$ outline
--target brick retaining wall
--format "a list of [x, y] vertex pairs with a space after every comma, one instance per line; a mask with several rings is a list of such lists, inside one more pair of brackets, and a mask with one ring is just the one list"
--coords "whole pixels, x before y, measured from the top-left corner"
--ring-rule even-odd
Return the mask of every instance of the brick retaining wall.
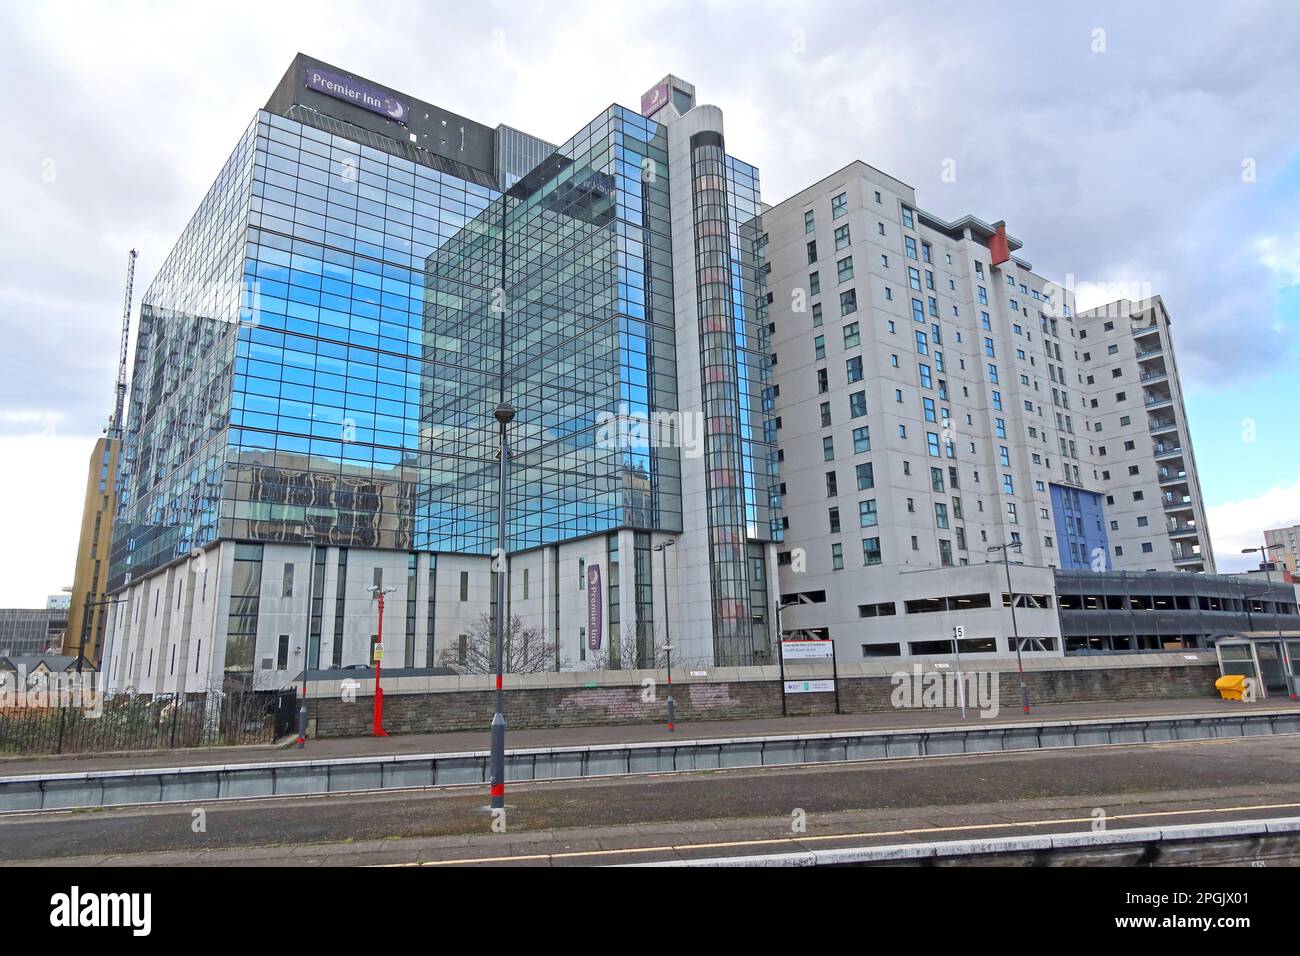
[[[1041, 668], [1026, 671], [1026, 685], [1032, 704], [1215, 697], [1216, 663], [1179, 663], [1150, 666]], [[509, 688], [504, 693], [507, 724], [513, 729], [646, 723], [664, 719], [665, 684], [657, 687], [658, 701], [644, 702], [641, 683], [611, 683], [600, 686], [545, 686]], [[495, 694], [489, 690], [402, 693], [384, 692], [384, 725], [390, 733], [423, 733], [488, 729]], [[782, 716], [779, 680], [763, 680], [676, 682], [673, 687], [677, 719], [681, 722]], [[364, 684], [353, 704], [335, 695], [314, 694], [311, 708], [318, 737], [349, 737], [369, 734], [373, 709]], [[890, 676], [840, 677], [840, 698], [842, 713], [866, 713], [892, 710], [891, 695], [896, 685]], [[834, 714], [833, 694], [792, 694], [787, 697], [788, 712], [791, 716]], [[1016, 671], [999, 669], [999, 704], [1004, 711], [1019, 710], [1019, 692]], [[900, 665], [899, 669], [912, 674], [910, 666]]]

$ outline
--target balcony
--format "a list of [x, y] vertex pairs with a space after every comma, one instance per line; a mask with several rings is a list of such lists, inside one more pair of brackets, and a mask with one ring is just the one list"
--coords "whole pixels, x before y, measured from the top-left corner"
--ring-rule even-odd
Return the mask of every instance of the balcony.
[[1143, 403], [1149, 409], [1154, 409], [1170, 405], [1172, 402], [1172, 395], [1151, 394], [1153, 395], [1144, 395]]
[[1174, 469], [1162, 468], [1157, 471], [1159, 483], [1163, 485], [1170, 483], [1187, 483], [1187, 475], [1185, 469]]
[[1162, 381], [1168, 379], [1168, 372], [1162, 367], [1160, 368], [1142, 372], [1140, 375], [1140, 381], [1144, 383], [1153, 382], [1151, 383]]
[[1176, 419], [1153, 419], [1149, 421], [1149, 430], [1153, 433], [1159, 433], [1165, 431], [1172, 430], [1177, 428], [1177, 424]]
[[1154, 454], [1157, 459], [1177, 455], [1181, 455], [1183, 451], [1180, 444], [1176, 443], [1167, 443], [1157, 442], [1154, 447]]
[[1193, 523], [1186, 524], [1176, 524], [1171, 526], [1168, 531], [1169, 537], [1181, 540], [1199, 537], [1199, 528]]
[[1153, 345], [1141, 345], [1136, 348], [1136, 356], [1140, 359], [1150, 356], [1160, 355], [1164, 351], [1158, 340]]
[[1193, 500], [1190, 495], [1178, 495], [1167, 493], [1162, 496], [1162, 502], [1163, 506], [1166, 511], [1173, 511], [1192, 510], [1193, 506]]

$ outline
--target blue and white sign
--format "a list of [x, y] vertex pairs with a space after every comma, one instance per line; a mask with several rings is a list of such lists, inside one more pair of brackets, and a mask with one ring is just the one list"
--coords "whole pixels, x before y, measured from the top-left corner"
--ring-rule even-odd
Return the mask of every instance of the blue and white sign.
[[393, 120], [404, 121], [408, 112], [407, 107], [400, 101], [375, 87], [360, 81], [331, 72], [308, 67], [306, 78], [306, 88], [340, 99]]
[[820, 679], [818, 680], [786, 681], [784, 685], [786, 694], [835, 692], [835, 681], [831, 679]]

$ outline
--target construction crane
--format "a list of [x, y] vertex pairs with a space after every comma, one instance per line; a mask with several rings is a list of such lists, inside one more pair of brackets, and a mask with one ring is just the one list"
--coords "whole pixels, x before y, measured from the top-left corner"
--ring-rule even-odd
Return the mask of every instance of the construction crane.
[[122, 439], [124, 427], [124, 409], [127, 390], [127, 370], [129, 337], [133, 299], [133, 284], [135, 264], [138, 252], [133, 248], [129, 253], [121, 336], [118, 373], [115, 385], [115, 408], [106, 430], [109, 438]]

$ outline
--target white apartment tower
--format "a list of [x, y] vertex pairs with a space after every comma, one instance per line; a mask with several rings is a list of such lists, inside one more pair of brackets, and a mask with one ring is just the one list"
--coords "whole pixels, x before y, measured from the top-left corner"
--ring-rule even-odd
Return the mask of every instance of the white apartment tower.
[[[919, 209], [913, 187], [856, 161], [764, 213], [763, 257], [768, 271], [775, 402], [785, 536], [779, 557], [784, 629], [834, 638], [844, 659], [951, 653], [954, 626], [964, 628], [963, 654], [1014, 653], [1013, 629], [1027, 654], [1062, 654], [1053, 569], [1213, 570], [1164, 303], [1124, 303], [1078, 316], [1071, 292], [1034, 273], [1005, 227], [967, 216], [950, 223]], [[1011, 545], [1007, 568], [997, 547]]]
[[1168, 312], [1158, 295], [1137, 303], [1124, 299], [1080, 313], [1075, 318], [1079, 362], [1074, 374], [1083, 376], [1083, 396], [1092, 419], [1089, 452], [1093, 480], [1087, 484], [1103, 492], [1112, 567], [1119, 570], [1180, 570], [1215, 573], [1203, 502], [1177, 368]]

